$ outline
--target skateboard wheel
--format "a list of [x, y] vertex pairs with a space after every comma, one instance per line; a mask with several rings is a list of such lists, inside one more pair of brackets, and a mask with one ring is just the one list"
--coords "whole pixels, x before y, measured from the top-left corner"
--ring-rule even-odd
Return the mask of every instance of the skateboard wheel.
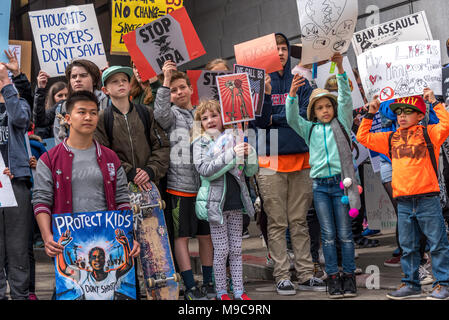
[[174, 273], [173, 276], [173, 280], [176, 282], [180, 282], [181, 278], [180, 274], [178, 273]]
[[162, 204], [162, 208], [160, 209], [165, 210], [166, 206], [166, 202], [163, 200], [161, 200]]
[[147, 280], [148, 284], [148, 285], [150, 288], [154, 287], [156, 283], [155, 280], [156, 279], [151, 278]]

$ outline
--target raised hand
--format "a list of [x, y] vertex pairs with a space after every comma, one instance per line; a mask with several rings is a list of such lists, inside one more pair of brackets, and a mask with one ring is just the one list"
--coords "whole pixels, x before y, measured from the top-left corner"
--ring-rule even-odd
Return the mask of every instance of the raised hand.
[[294, 78], [293, 78], [289, 94], [292, 97], [296, 97], [296, 95], [297, 91], [300, 87], [305, 85], [305, 79], [304, 77], [299, 75], [300, 74], [295, 74]]
[[437, 101], [434, 94], [433, 90], [432, 90], [429, 88], [424, 88], [423, 93], [423, 99], [427, 101], [428, 101], [433, 104], [434, 103]]
[[172, 61], [170, 60], [166, 60], [162, 68], [164, 79], [163, 86], [168, 87], [170, 86], [172, 72], [177, 70], [176, 64]]
[[18, 61], [16, 52], [11, 52], [9, 49], [4, 51], [9, 61], [9, 63], [5, 63], [4, 65], [6, 66], [8, 70], [10, 70], [14, 77], [20, 74], [20, 70], [19, 63]]
[[271, 83], [271, 78], [268, 73], [267, 75], [266, 73], [265, 78], [265, 94], [271, 95], [272, 88]]
[[370, 100], [369, 107], [369, 113], [370, 113], [374, 114], [377, 113], [380, 107], [380, 101], [378, 99], [378, 95], [375, 95], [371, 101]]
[[40, 70], [38, 75], [37, 78], [37, 84], [38, 88], [45, 88], [48, 82], [48, 80], [50, 77], [45, 71], [41, 70]]

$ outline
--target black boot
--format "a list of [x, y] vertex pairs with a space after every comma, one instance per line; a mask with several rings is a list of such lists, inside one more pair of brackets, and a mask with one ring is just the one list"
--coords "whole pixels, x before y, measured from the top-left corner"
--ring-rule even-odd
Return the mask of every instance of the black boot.
[[331, 298], [342, 298], [344, 297], [342, 289], [342, 281], [339, 273], [337, 273], [332, 275], [328, 275], [327, 282], [327, 291], [330, 299]]
[[353, 297], [357, 296], [357, 292], [356, 279], [355, 274], [350, 274], [344, 273], [342, 279], [342, 288], [344, 296], [345, 297]]

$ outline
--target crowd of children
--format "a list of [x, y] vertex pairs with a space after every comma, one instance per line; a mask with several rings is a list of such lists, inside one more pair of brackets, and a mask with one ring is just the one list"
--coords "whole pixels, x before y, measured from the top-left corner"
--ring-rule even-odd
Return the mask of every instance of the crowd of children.
[[[66, 67], [66, 82], [56, 82], [47, 90], [49, 75], [42, 69], [37, 77], [33, 100], [30, 82], [18, 67], [17, 57], [7, 51], [9, 63], [0, 64], [0, 150], [7, 168], [2, 173], [10, 177], [18, 207], [0, 209], [0, 299], [7, 299], [6, 289], [8, 281], [11, 299], [36, 299], [33, 250], [34, 234], [40, 233], [47, 255], [57, 258], [63, 251], [63, 246], [52, 239], [51, 214], [130, 209], [127, 185], [131, 181], [143, 190], [149, 190], [151, 181], [157, 184], [167, 205], [165, 213], [172, 250], [185, 288], [183, 295], [186, 300], [249, 300], [243, 285], [242, 239], [250, 219], [256, 215], [267, 245], [278, 295], [293, 295], [299, 290], [326, 291], [329, 299], [357, 296], [355, 250], [357, 244], [375, 245], [354, 232], [354, 218], [363, 219], [364, 207], [360, 176], [353, 164], [351, 130], [362, 145], [383, 154], [381, 177], [398, 217], [397, 231], [398, 251], [385, 265], [401, 265], [404, 275], [400, 288], [386, 295], [391, 299], [420, 298], [425, 264], [431, 259], [432, 271], [435, 278], [429, 299], [449, 299], [449, 244], [442, 212], [438, 162], [441, 148], [449, 135], [449, 116], [444, 102], [438, 101], [431, 89], [425, 88], [422, 95], [397, 99], [381, 104], [376, 96], [368, 105], [368, 111], [357, 130], [354, 119], [350, 85], [341, 54], [337, 53], [330, 59], [337, 67], [337, 96], [322, 88], [315, 88], [306, 66], [295, 67], [292, 74], [291, 57], [296, 52], [282, 33], [276, 33], [278, 53], [283, 69], [266, 75], [262, 114], [249, 124], [260, 141], [254, 147], [244, 139], [244, 131], [223, 124], [220, 103], [216, 100], [202, 100], [197, 107], [192, 104], [193, 89], [189, 79], [171, 60], [164, 63], [161, 76], [142, 83], [136, 66], [113, 66], [101, 71], [92, 61], [76, 60]], [[200, 285], [195, 281], [190, 259], [189, 241], [192, 237], [198, 239], [203, 281]], [[379, 110], [385, 119], [382, 133], [370, 133], [372, 119]], [[206, 65], [208, 70], [230, 70], [225, 60], [217, 59]], [[38, 135], [33, 140], [33, 157], [27, 153], [23, 137], [28, 132]], [[57, 146], [45, 151], [42, 139], [54, 138]], [[136, 240], [128, 257], [135, 258], [140, 254], [140, 244]], [[291, 280], [290, 255], [299, 282], [295, 285]], [[324, 274], [320, 269], [318, 249], [321, 245], [324, 258]], [[261, 134], [262, 130], [277, 130], [277, 141], [272, 141], [271, 134]], [[430, 105], [430, 116], [426, 118], [426, 103]], [[40, 230], [32, 230], [36, 220]], [[228, 285], [228, 275], [232, 282], [232, 289]], [[266, 150], [257, 150], [263, 144]]]

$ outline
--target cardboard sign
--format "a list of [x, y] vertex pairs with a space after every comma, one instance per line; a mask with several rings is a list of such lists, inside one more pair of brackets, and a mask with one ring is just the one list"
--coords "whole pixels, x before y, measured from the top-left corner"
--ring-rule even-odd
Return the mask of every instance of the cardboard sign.
[[235, 57], [237, 64], [255, 68], [264, 69], [266, 73], [270, 73], [284, 69], [283, 68], [279, 56], [276, 42], [275, 33], [268, 35], [245, 42], [235, 45], [234, 48]]
[[128, 51], [123, 39], [123, 35], [132, 31], [148, 23], [164, 16], [183, 6], [183, 0], [139, 0], [135, 1], [121, 0], [112, 0], [112, 5], [111, 42], [111, 54], [124, 55], [128, 55]]
[[52, 215], [52, 225], [54, 241], [64, 246], [64, 252], [55, 257], [56, 295], [56, 300], [113, 300], [136, 299], [136, 289], [133, 259], [129, 255], [133, 245], [133, 219], [132, 210], [127, 211], [110, 211]]
[[[318, 66], [317, 77], [315, 80], [318, 87], [323, 88], [327, 90], [336, 95], [338, 95], [338, 90], [336, 76], [338, 73], [338, 68], [332, 68], [332, 62], [331, 62]], [[364, 102], [358, 86], [356, 78], [354, 74], [348, 58], [345, 55], [343, 58], [343, 66], [346, 73], [348, 77], [350, 85], [352, 98], [353, 102], [353, 110], [364, 106]]]
[[0, 30], [2, 30], [2, 32], [0, 32], [0, 62], [3, 62], [8, 63], [8, 59], [4, 51], [8, 49], [9, 30], [10, 18], [11, 0], [5, 0], [7, 1], [2, 1], [2, 5], [0, 7]]
[[372, 167], [367, 165], [363, 165], [364, 173], [364, 190], [366, 213], [367, 220], [371, 229], [387, 230], [396, 228], [397, 218], [392, 204], [381, 182], [380, 174], [373, 172]]
[[30, 21], [34, 37], [34, 41], [41, 69], [46, 71], [52, 77], [61, 76], [65, 75], [65, 67], [72, 61], [78, 59], [86, 59], [92, 61], [101, 69], [107, 67], [107, 61], [94, 7], [92, 3], [87, 5], [73, 6], [62, 8], [29, 12]]
[[193, 105], [198, 105], [200, 100], [206, 100], [213, 99], [219, 101], [218, 89], [216, 85], [216, 77], [222, 75], [231, 74], [231, 71], [222, 71], [200, 70], [187, 70], [187, 75], [189, 78], [192, 85], [193, 93], [191, 99]]
[[249, 78], [250, 84], [253, 103], [253, 107], [255, 111], [255, 116], [261, 116], [263, 104], [265, 87], [265, 70], [234, 64], [234, 73], [247, 73]]
[[436, 95], [442, 95], [442, 74], [440, 48], [440, 41], [406, 41], [382, 46], [363, 53], [357, 57], [358, 65], [360, 76], [365, 93], [368, 100], [372, 99], [374, 95], [378, 94], [381, 102], [386, 101], [391, 99], [416, 95], [422, 95], [425, 87], [432, 89]]
[[248, 74], [246, 73], [241, 73], [239, 74], [235, 74], [220, 76], [216, 77], [217, 84], [220, 100], [223, 123], [223, 125], [241, 122], [255, 120], [252, 98]]
[[335, 52], [345, 53], [348, 49], [350, 45], [357, 21], [358, 9], [358, 5], [357, 0], [326, 0], [322, 1], [310, 0], [297, 0], [297, 6], [301, 28], [302, 40], [302, 52], [301, 63], [308, 64], [330, 59]]
[[383, 45], [404, 41], [423, 40], [433, 40], [430, 28], [426, 16], [425, 11], [421, 11], [401, 18], [389, 21], [355, 33], [353, 36], [352, 43], [356, 56], [368, 50], [376, 48]]
[[189, 17], [185, 8], [181, 8], [163, 17], [141, 27], [123, 36], [124, 41], [130, 55], [140, 74], [143, 82], [161, 73], [165, 61], [170, 60], [176, 63], [177, 67], [203, 55], [206, 53]]
[[9, 48], [12, 52], [16, 52], [19, 64], [20, 70], [26, 75], [29, 80], [31, 79], [31, 70], [32, 48], [32, 42], [30, 41], [13, 40], [9, 40]]
[[0, 154], [0, 208], [11, 207], [16, 207], [18, 206], [9, 176], [8, 176], [2, 173], [5, 169], [5, 165], [4, 160], [1, 153]]

